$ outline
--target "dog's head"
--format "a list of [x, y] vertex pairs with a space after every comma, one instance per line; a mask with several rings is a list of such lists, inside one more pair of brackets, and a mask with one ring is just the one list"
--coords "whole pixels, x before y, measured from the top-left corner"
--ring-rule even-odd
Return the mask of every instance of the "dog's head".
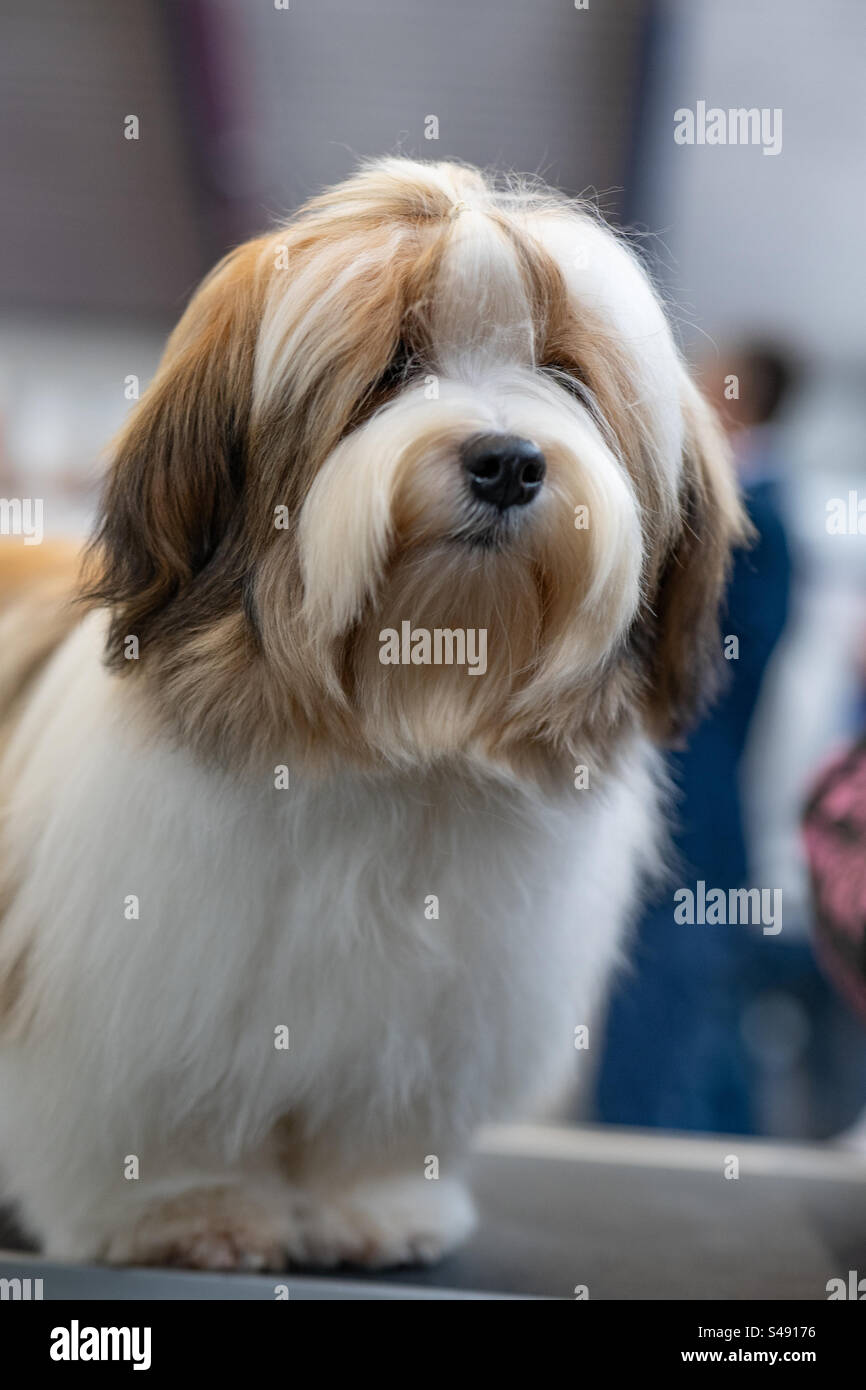
[[[278, 231], [231, 252], [199, 289], [168, 343], [161, 369], [123, 435], [110, 473], [95, 550], [100, 575], [93, 592], [113, 609], [108, 659], [139, 674], [183, 735], [225, 759], [253, 752], [348, 757], [369, 765], [465, 756], [513, 767], [603, 744], [638, 719], [660, 740], [674, 736], [695, 713], [718, 648], [716, 618], [730, 547], [743, 533], [743, 520], [719, 431], [681, 363], [660, 305], [635, 255], [586, 208], [523, 184], [498, 189], [472, 168], [386, 158], [311, 202]], [[485, 661], [460, 665], [461, 633], [478, 654], [484, 633]], [[139, 662], [125, 662], [131, 635], [139, 638]]]

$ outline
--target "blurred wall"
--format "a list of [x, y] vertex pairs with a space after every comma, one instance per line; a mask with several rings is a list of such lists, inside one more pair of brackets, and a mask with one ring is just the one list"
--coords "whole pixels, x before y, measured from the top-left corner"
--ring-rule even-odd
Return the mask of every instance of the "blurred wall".
[[[0, 150], [0, 490], [45, 496], [48, 533], [87, 527], [103, 449], [134, 403], [127, 382], [147, 388], [164, 339], [199, 279], [226, 248], [292, 210], [310, 193], [350, 172], [360, 156], [399, 152], [430, 158], [455, 158], [543, 174], [573, 191], [595, 188], [609, 212], [619, 209], [632, 155], [644, 0], [579, 9], [563, 0], [290, 0], [286, 11], [269, 0], [44, 0], [37, 4], [0, 0], [0, 118], [7, 136]], [[124, 138], [131, 114], [139, 121], [138, 139]]]
[[[249, 191], [270, 207], [292, 207], [323, 184], [343, 177], [361, 156], [398, 152], [426, 158], [454, 158], [527, 172], [542, 172], [552, 181], [574, 192], [590, 187], [610, 192], [605, 205], [617, 208], [627, 169], [639, 85], [637, 78], [643, 0], [593, 1], [586, 11], [567, 0], [355, 0], [292, 0], [288, 11], [251, 7], [242, 0], [216, 0], [215, 6], [232, 37], [230, 46], [256, 81], [248, 85], [245, 111], [238, 110], [237, 150], [240, 175]], [[425, 138], [427, 117], [438, 119], [438, 139]]]
[[[866, 369], [866, 281], [862, 269], [862, 229], [866, 221], [866, 180], [862, 177], [866, 119], [866, 8], [861, 0], [731, 0], [657, 0], [647, 82], [648, 95], [633, 200], [641, 220], [662, 236], [676, 267], [669, 280], [687, 318], [716, 339], [769, 324], [808, 357], [841, 363], [854, 359]], [[710, 106], [782, 108], [783, 145], [780, 154], [766, 157], [757, 147], [679, 145], [674, 142], [674, 112], [702, 99]]]
[[[151, 0], [44, 0], [29, 5], [17, 0], [0, 0], [0, 121], [5, 135], [0, 145], [0, 184], [4, 207], [0, 223], [0, 306], [28, 310], [157, 316], [170, 316], [205, 268], [194, 173], [172, 51], [160, 7]], [[140, 119], [140, 139], [125, 139], [124, 122], [131, 113]]]
[[[4, 214], [0, 228], [0, 305], [173, 317], [203, 270], [229, 245], [291, 209], [322, 184], [345, 176], [360, 156], [397, 151], [537, 171], [575, 191], [592, 186], [606, 193], [605, 206], [615, 210], [629, 160], [642, 0], [580, 10], [564, 0], [473, 0], [291, 0], [287, 10], [267, 0], [97, 0], [43, 0], [36, 6], [0, 0], [0, 119], [9, 135], [0, 153]], [[124, 135], [130, 114], [141, 123], [137, 140]]]

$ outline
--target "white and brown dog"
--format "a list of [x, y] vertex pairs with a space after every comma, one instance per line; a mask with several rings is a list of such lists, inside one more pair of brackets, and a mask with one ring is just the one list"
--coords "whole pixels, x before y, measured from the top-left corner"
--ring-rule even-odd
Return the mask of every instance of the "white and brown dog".
[[[691, 717], [718, 649], [717, 610], [730, 548], [746, 529], [720, 437], [675, 348], [664, 314], [636, 257], [590, 210], [530, 185], [497, 186], [469, 167], [383, 159], [308, 204], [282, 228], [229, 254], [194, 296], [116, 450], [80, 608], [62, 602], [57, 579], [4, 616], [0, 694], [5, 712], [0, 947], [0, 1160], [3, 1185], [50, 1256], [251, 1268], [293, 1261], [383, 1263], [432, 1258], [466, 1235], [473, 1217], [461, 1170], [479, 1123], [528, 1108], [574, 1066], [574, 1029], [594, 1016], [644, 877], [660, 864], [658, 747]], [[485, 668], [427, 662], [418, 634], [486, 634]], [[383, 633], [412, 633], [408, 662], [382, 663]]]

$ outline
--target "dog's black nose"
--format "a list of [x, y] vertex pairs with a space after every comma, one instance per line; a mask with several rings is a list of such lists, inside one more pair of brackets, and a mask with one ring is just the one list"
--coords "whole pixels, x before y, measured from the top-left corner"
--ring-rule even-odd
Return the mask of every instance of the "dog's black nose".
[[503, 434], [483, 434], [467, 440], [461, 448], [461, 460], [467, 475], [473, 496], [502, 510], [529, 503], [539, 491], [546, 471], [544, 456], [535, 444], [518, 436]]

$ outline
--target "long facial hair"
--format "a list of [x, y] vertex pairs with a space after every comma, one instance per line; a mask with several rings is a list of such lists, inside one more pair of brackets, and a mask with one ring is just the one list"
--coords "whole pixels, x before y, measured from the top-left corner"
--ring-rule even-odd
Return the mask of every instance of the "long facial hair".
[[[136, 685], [157, 721], [203, 757], [244, 768], [290, 757], [316, 769], [347, 763], [372, 769], [456, 760], [535, 778], [591, 745], [601, 757], [630, 728], [641, 725], [660, 741], [677, 736], [701, 706], [718, 648], [716, 614], [731, 545], [746, 532], [719, 431], [670, 345], [649, 364], [641, 325], [630, 336], [591, 294], [582, 303], [561, 247], [582, 235], [641, 280], [650, 318], [656, 301], [631, 255], [585, 209], [546, 191], [516, 184], [500, 189], [469, 168], [385, 160], [314, 200], [277, 231], [231, 252], [200, 288], [169, 341], [159, 372], [118, 443], [90, 559], [89, 601], [111, 609], [107, 661]], [[540, 499], [489, 542], [480, 533], [455, 460], [462, 442], [481, 430], [505, 428], [533, 439], [544, 452], [548, 472]], [[381, 666], [378, 636], [406, 619], [416, 627], [487, 631], [488, 670], [474, 680], [459, 666]], [[139, 661], [123, 659], [129, 635], [138, 637]], [[668, 334], [659, 309], [654, 335]], [[590, 524], [574, 524], [582, 506]]]

